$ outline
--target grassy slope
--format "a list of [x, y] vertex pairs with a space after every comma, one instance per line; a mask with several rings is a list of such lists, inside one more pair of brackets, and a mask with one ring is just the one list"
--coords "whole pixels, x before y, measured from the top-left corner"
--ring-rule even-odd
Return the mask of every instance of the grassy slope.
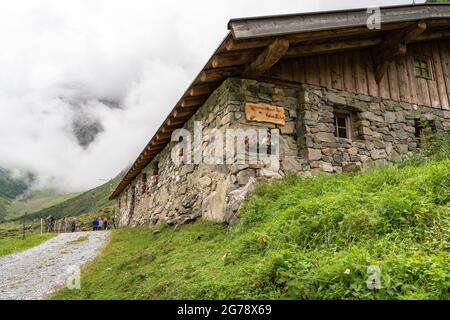
[[10, 173], [4, 169], [0, 168], [0, 222], [6, 219], [11, 211], [11, 204], [14, 198], [24, 192], [27, 188], [27, 184], [23, 181], [12, 179]]
[[18, 200], [14, 201], [12, 206], [10, 210], [10, 214], [6, 218], [11, 219], [23, 216], [26, 213], [30, 214], [36, 212], [46, 209], [64, 202], [81, 194], [79, 193], [59, 195], [56, 195], [50, 192], [41, 191], [33, 194], [32, 196], [22, 200]]
[[[184, 298], [213, 299], [260, 298], [329, 299], [450, 299], [450, 161], [448, 150], [445, 157], [425, 163], [413, 161], [401, 168], [392, 167], [377, 169], [366, 173], [322, 176], [306, 180], [291, 176], [270, 185], [260, 185], [243, 211], [238, 225], [233, 229], [201, 221], [177, 229], [165, 227], [155, 233], [144, 228], [114, 230], [112, 241], [103, 254], [82, 271], [82, 289], [78, 291], [63, 290], [54, 297], [58, 299], [176, 299]], [[381, 267], [382, 290], [370, 291], [366, 285], [368, 265]]]
[[52, 215], [56, 218], [61, 218], [65, 216], [77, 216], [102, 209], [103, 208], [110, 208], [111, 212], [114, 205], [114, 201], [110, 201], [109, 197], [112, 193], [111, 189], [115, 187], [121, 179], [122, 175], [119, 175], [110, 182], [88, 191], [80, 194], [56, 205], [33, 213], [29, 215], [29, 219], [36, 219], [45, 218], [50, 215]]
[[0, 221], [2, 221], [8, 214], [10, 212], [11, 200], [1, 195], [0, 196]]
[[23, 251], [30, 248], [38, 245], [45, 241], [46, 241], [55, 236], [55, 234], [34, 234], [26, 236], [25, 241], [20, 238], [0, 238], [0, 256], [2, 256], [14, 253]]

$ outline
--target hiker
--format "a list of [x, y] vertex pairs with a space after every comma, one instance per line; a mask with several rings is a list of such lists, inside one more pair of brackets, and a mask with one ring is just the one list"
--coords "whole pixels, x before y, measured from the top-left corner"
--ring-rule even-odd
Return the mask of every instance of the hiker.
[[98, 219], [98, 226], [97, 230], [102, 230], [103, 225], [103, 221], [101, 217]]
[[76, 231], [76, 221], [74, 220], [72, 220], [71, 225], [71, 231], [72, 233]]
[[103, 221], [103, 230], [108, 230], [108, 220], [106, 217]]
[[95, 231], [98, 230], [99, 225], [99, 221], [97, 217], [95, 217], [92, 223], [93, 227], [94, 232]]
[[54, 220], [53, 216], [49, 215], [47, 218], [47, 232], [53, 232], [54, 224]]

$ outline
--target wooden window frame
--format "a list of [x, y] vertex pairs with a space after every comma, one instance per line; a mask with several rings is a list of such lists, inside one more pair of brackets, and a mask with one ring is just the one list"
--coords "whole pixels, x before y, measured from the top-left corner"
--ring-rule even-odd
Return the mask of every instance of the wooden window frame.
[[[432, 80], [434, 79], [433, 74], [433, 67], [432, 62], [430, 57], [425, 56], [415, 55], [413, 58], [413, 69], [415, 77], [418, 78], [428, 80]], [[423, 70], [425, 70], [425, 67], [423, 67], [423, 64], [426, 64], [426, 67], [428, 72], [428, 76], [427, 76], [423, 74]], [[420, 66], [417, 67], [415, 63], [419, 62]], [[417, 69], [418, 67], [420, 71], [418, 74]]]
[[[352, 135], [351, 114], [346, 112], [336, 111], [332, 113], [334, 117], [333, 121], [335, 128], [334, 134], [336, 138], [345, 139], [351, 140], [352, 136]], [[346, 137], [340, 137], [339, 134], [339, 128], [345, 128], [346, 132]], [[345, 127], [339, 126], [338, 123], [338, 118], [344, 118], [345, 120]]]

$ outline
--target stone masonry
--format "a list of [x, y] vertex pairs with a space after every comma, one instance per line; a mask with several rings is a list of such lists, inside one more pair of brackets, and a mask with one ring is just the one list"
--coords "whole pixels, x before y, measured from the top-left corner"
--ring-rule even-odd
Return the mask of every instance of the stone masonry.
[[[233, 224], [238, 216], [240, 207], [258, 181], [280, 178], [290, 172], [296, 172], [307, 176], [322, 172], [328, 173], [363, 170], [373, 166], [386, 165], [407, 157], [417, 147], [416, 134], [418, 120], [430, 121], [437, 130], [450, 131], [450, 111], [420, 106], [342, 91], [336, 91], [309, 85], [297, 86], [231, 78], [224, 82], [183, 127], [193, 132], [194, 121], [202, 121], [204, 133], [202, 152], [207, 152], [211, 137], [206, 134], [208, 129], [216, 129], [224, 133], [227, 129], [240, 128], [244, 130], [251, 128], [279, 129], [279, 154], [276, 160], [279, 165], [275, 167], [263, 163], [253, 164], [186, 164], [176, 165], [171, 158], [171, 151], [176, 142], [170, 143], [119, 196], [116, 211], [116, 221], [122, 226], [165, 224], [173, 225], [187, 223], [200, 217], [216, 222]], [[250, 122], [246, 120], [244, 105], [249, 102], [270, 104], [284, 109], [286, 122], [284, 126], [267, 123]], [[334, 114], [338, 112], [348, 114], [352, 133], [349, 139], [335, 137]]]

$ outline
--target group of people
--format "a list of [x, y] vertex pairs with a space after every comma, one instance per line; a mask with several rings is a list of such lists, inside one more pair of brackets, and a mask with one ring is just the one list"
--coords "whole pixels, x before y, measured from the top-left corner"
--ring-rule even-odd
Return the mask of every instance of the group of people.
[[107, 218], [101, 219], [103, 218], [95, 217], [93, 221], [92, 222], [92, 226], [94, 231], [101, 230], [108, 230], [109, 228], [109, 222]]
[[[69, 232], [67, 231], [73, 232], [77, 231], [77, 226], [75, 218], [69, 220], [66, 216], [62, 219], [61, 223], [58, 223], [59, 228], [55, 228], [56, 220], [51, 214], [46, 219], [46, 231], [49, 232]], [[95, 217], [92, 222], [92, 227], [94, 231], [101, 230], [108, 230], [115, 226], [115, 222], [113, 217], [111, 224], [107, 218], [101, 219], [103, 218]]]
[[66, 232], [67, 225], [72, 233], [76, 231], [76, 222], [74, 219], [70, 220], [67, 219], [67, 217], [64, 217], [61, 224], [60, 225], [60, 230], [55, 230], [55, 222], [56, 222], [55, 218], [51, 215], [49, 215], [46, 219], [47, 224], [46, 229], [47, 232], [53, 232], [57, 231], [62, 232]]

